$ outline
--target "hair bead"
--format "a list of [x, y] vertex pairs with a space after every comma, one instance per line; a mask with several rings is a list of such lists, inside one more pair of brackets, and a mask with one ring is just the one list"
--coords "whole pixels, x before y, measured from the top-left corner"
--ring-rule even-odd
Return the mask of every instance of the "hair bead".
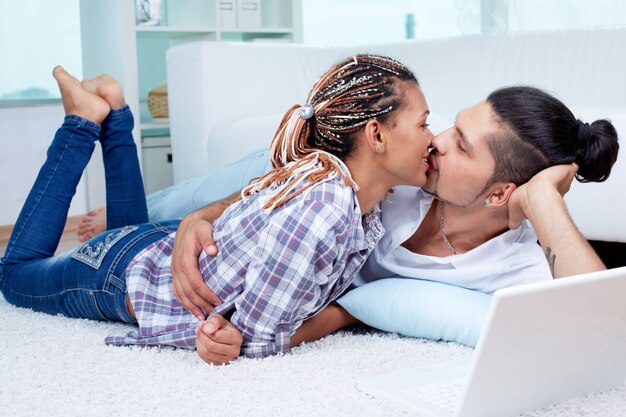
[[306, 120], [311, 118], [312, 117], [314, 113], [314, 109], [312, 105], [310, 104], [304, 104], [306, 105], [300, 107], [298, 110], [299, 116]]

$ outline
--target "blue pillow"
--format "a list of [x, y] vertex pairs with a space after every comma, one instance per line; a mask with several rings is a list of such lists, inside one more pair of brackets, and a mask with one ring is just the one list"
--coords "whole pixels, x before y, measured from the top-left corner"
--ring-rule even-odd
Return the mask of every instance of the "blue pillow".
[[492, 297], [487, 294], [437, 282], [406, 278], [387, 278], [372, 282], [352, 290], [337, 300], [340, 305], [361, 322], [378, 329], [407, 336], [455, 342], [474, 347], [478, 340]]

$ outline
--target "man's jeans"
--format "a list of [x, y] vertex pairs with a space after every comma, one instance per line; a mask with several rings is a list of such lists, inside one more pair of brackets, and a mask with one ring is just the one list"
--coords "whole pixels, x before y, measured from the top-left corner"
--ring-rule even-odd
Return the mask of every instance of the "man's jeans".
[[240, 159], [205, 176], [188, 179], [182, 182], [151, 194], [147, 196], [148, 213], [150, 222], [157, 222], [165, 220], [181, 218], [192, 212], [213, 202], [224, 198], [244, 188], [251, 179], [262, 176], [271, 169], [269, 154], [269, 149], [265, 148], [251, 153]]

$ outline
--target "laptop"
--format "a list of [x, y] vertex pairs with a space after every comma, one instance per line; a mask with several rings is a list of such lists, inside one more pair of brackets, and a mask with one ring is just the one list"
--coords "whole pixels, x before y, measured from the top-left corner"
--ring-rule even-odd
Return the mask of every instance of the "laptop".
[[626, 267], [614, 269], [499, 290], [494, 294], [485, 323], [475, 350], [471, 357], [451, 363], [433, 364], [357, 380], [358, 389], [371, 395], [391, 399], [422, 416], [497, 417], [515, 416], [521, 413], [596, 391], [601, 391], [626, 383]]

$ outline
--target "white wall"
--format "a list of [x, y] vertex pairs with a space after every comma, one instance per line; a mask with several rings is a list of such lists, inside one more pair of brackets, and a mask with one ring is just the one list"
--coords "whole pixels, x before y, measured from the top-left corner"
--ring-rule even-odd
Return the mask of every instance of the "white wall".
[[[14, 224], [22, 206], [45, 158], [46, 151], [57, 129], [62, 122], [64, 113], [61, 103], [41, 106], [0, 108], [0, 225]], [[69, 215], [84, 214], [87, 210], [87, 204], [85, 178], [83, 177], [77, 189], [77, 193], [72, 203]]]

